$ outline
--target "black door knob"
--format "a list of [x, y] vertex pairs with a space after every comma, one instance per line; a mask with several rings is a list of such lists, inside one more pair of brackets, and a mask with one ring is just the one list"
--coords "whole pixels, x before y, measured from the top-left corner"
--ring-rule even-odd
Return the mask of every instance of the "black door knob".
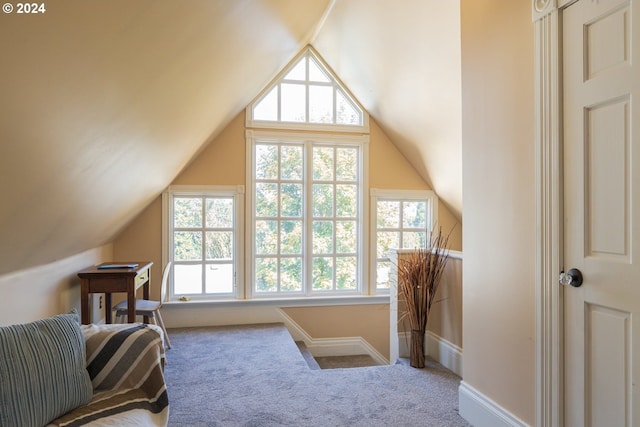
[[573, 287], [580, 287], [583, 282], [583, 278], [582, 273], [577, 269], [573, 268], [566, 272], [566, 274], [563, 270], [560, 274], [560, 283], [564, 285], [570, 285]]

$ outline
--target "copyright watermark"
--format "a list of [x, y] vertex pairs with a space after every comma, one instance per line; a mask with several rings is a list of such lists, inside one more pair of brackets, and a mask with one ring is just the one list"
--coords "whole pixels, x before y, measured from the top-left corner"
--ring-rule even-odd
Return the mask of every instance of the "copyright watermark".
[[15, 14], [43, 14], [46, 12], [46, 8], [45, 3], [38, 3], [34, 2], [30, 3], [15, 3], [15, 5], [11, 3], [7, 2], [2, 5], [2, 11], [6, 14], [10, 14], [15, 12]]

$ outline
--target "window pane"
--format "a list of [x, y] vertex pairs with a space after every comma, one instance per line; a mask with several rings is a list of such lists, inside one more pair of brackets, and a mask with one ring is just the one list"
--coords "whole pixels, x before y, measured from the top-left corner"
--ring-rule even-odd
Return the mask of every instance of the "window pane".
[[291, 80], [306, 81], [306, 57], [302, 57], [294, 67], [285, 75], [284, 80]]
[[314, 184], [312, 187], [313, 196], [312, 205], [313, 217], [333, 217], [333, 185], [329, 184]]
[[336, 90], [336, 123], [346, 125], [362, 125], [362, 113], [357, 109], [354, 106], [344, 95], [341, 90]]
[[298, 292], [302, 290], [302, 262], [301, 258], [283, 258], [280, 263], [281, 273], [281, 290], [285, 292]]
[[309, 85], [309, 122], [314, 123], [333, 123], [333, 86], [321, 86]]
[[281, 216], [286, 217], [302, 217], [302, 184], [281, 184]]
[[336, 179], [340, 181], [356, 181], [358, 174], [358, 150], [354, 148], [337, 148], [336, 153], [337, 158], [336, 165]]
[[400, 204], [399, 202], [385, 201], [379, 201], [377, 204], [377, 228], [399, 228]]
[[261, 217], [276, 217], [278, 214], [278, 187], [276, 183], [256, 183], [256, 216]]
[[260, 255], [263, 254], [277, 254], [277, 221], [261, 221], [256, 221], [255, 232], [256, 250], [256, 254]]
[[426, 232], [402, 232], [402, 247], [408, 249], [422, 248], [426, 248]]
[[327, 257], [314, 257], [312, 263], [312, 280], [313, 282], [312, 289], [317, 291], [326, 290], [333, 290], [333, 258]]
[[377, 261], [377, 288], [389, 288], [389, 276], [391, 265], [390, 261]]
[[302, 254], [302, 221], [281, 221], [281, 246], [280, 250], [282, 254]]
[[202, 265], [187, 265], [175, 264], [173, 268], [174, 270], [174, 295], [189, 294], [198, 294], [202, 293]]
[[418, 201], [414, 202], [405, 201], [403, 204], [403, 227], [410, 228], [426, 228], [426, 202], [422, 201]]
[[321, 69], [314, 59], [309, 58], [309, 80], [315, 82], [325, 82], [329, 83], [331, 81], [327, 76]]
[[278, 175], [278, 147], [275, 145], [264, 145], [260, 144], [255, 146], [256, 166], [255, 175], [257, 179], [277, 179]]
[[233, 198], [208, 198], [206, 201], [206, 227], [211, 228], [233, 228]]
[[357, 238], [356, 221], [336, 221], [336, 253], [355, 253], [357, 250]]
[[357, 186], [353, 185], [336, 185], [336, 216], [341, 217], [356, 217], [357, 213]]
[[183, 232], [174, 232], [174, 260], [179, 261], [189, 261], [202, 260], [202, 232], [191, 232], [185, 231]]
[[259, 120], [278, 121], [278, 103], [277, 105], [278, 97], [278, 86], [276, 86], [268, 92], [254, 107], [253, 112], [254, 119]]
[[257, 292], [273, 292], [277, 291], [277, 260], [274, 258], [257, 258], [255, 262], [256, 288]]
[[233, 274], [233, 264], [229, 263], [230, 264], [210, 264], [206, 266], [206, 293], [232, 293], [234, 285]]
[[183, 228], [202, 227], [202, 198], [188, 198], [176, 197], [174, 200], [174, 227], [179, 228]]
[[282, 155], [281, 166], [281, 179], [286, 180], [301, 180], [303, 177], [303, 148], [299, 146], [282, 146], [281, 151]]
[[312, 238], [313, 254], [329, 254], [333, 253], [333, 221], [313, 221], [313, 234]]
[[377, 232], [377, 251], [376, 258], [386, 258], [388, 253], [389, 249], [398, 249], [400, 244], [399, 237], [400, 239], [399, 232]]
[[313, 147], [313, 180], [334, 180], [334, 169], [333, 164], [334, 156], [334, 152], [333, 148], [327, 147]]
[[233, 249], [233, 232], [205, 232], [206, 246], [206, 256], [207, 260], [228, 260], [232, 259]]
[[336, 259], [336, 286], [338, 290], [357, 290], [357, 280], [356, 257], [340, 257]]
[[281, 120], [292, 122], [306, 122], [306, 93], [305, 86], [300, 84], [291, 84], [281, 83]]

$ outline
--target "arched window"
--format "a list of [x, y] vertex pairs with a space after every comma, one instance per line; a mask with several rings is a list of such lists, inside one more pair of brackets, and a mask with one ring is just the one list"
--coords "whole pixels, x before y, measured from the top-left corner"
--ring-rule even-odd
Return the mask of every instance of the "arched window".
[[365, 111], [348, 92], [311, 47], [306, 47], [257, 98], [247, 109], [247, 127], [256, 128], [300, 129], [354, 131], [360, 132], [368, 131], [368, 116]]

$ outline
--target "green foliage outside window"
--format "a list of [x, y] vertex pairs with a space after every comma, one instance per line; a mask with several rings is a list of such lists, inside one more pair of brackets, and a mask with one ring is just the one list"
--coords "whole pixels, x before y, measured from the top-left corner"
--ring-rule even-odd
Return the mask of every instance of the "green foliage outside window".
[[[319, 291], [357, 290], [358, 240], [358, 148], [322, 145], [313, 146], [312, 151], [310, 194], [305, 196], [304, 145], [295, 143], [256, 143], [255, 148], [255, 192], [254, 196], [255, 232], [255, 289], [258, 293], [303, 292], [305, 263], [302, 257], [306, 238], [310, 237], [313, 257], [309, 265], [311, 272], [311, 290]], [[304, 220], [309, 221], [308, 237], [304, 235]], [[310, 212], [312, 220], [306, 218], [307, 208]]]

